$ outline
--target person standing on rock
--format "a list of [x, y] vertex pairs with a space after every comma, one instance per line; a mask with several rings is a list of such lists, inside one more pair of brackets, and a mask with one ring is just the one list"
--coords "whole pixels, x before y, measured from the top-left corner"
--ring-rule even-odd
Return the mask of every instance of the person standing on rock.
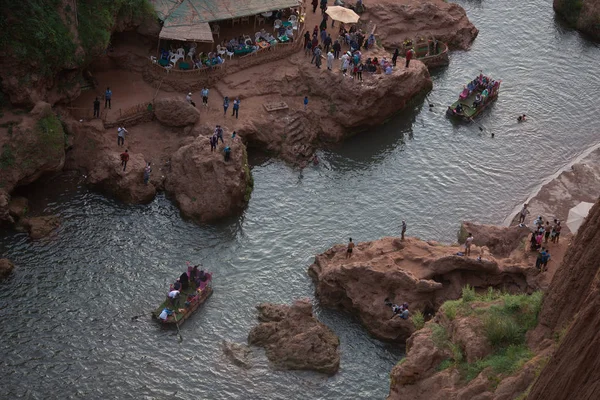
[[313, 9], [313, 14], [316, 13], [316, 10], [318, 6], [319, 2], [318, 0], [312, 0], [312, 4], [311, 2]]
[[341, 45], [338, 39], [333, 43], [332, 47], [334, 54], [335, 59], [338, 59], [341, 49]]
[[393, 54], [392, 58], [392, 62], [394, 67], [396, 66], [397, 59], [399, 56], [399, 50], [400, 49], [396, 48]]
[[320, 44], [315, 50], [314, 54], [316, 67], [320, 69], [321, 67], [321, 58], [322, 52]]
[[212, 153], [216, 149], [218, 141], [216, 130], [215, 132], [209, 139], [209, 140], [211, 147], [211, 151]]
[[351, 257], [353, 252], [353, 247], [354, 249], [355, 245], [352, 240], [352, 238], [349, 238], [349, 242], [347, 247], [346, 258], [350, 258]]
[[149, 181], [151, 172], [151, 164], [149, 161], [144, 169], [144, 176], [143, 174], [144, 180], [144, 184], [147, 185]]
[[226, 162], [230, 160], [231, 147], [227, 146], [224, 148], [224, 161]]
[[524, 223], [526, 217], [530, 212], [528, 209], [528, 205], [526, 204], [524, 204], [522, 210], [520, 211], [519, 218], [519, 223]]
[[235, 116], [237, 120], [238, 118], [238, 117], [240, 102], [239, 97], [236, 97], [236, 98], [233, 103], [233, 109], [232, 116]]
[[93, 103], [94, 118], [99, 118], [100, 112], [100, 102], [98, 98], [99, 97], [96, 97]]
[[194, 101], [192, 99], [192, 94], [193, 93], [189, 92], [186, 97], [186, 101], [193, 106], [196, 107], [196, 105]]
[[118, 146], [120, 146], [124, 145], [125, 134], [129, 132], [122, 126], [118, 128]]
[[105, 92], [105, 109], [106, 109], [108, 105], [109, 110], [110, 108], [111, 110], [111, 106], [112, 92], [108, 86]]
[[547, 244], [552, 230], [552, 228], [549, 221], [546, 221], [546, 224], [544, 234], [544, 243]]
[[401, 240], [404, 240], [405, 238], [405, 234], [407, 226], [406, 222], [403, 220], [402, 219], [401, 230]]
[[562, 227], [561, 229], [560, 221], [558, 221], [554, 229], [554, 236], [552, 239], [552, 243], [559, 243], [559, 238], [560, 234]]
[[328, 53], [332, 44], [332, 39], [330, 34], [329, 33], [323, 42], [325, 51], [327, 53]]
[[411, 49], [409, 49], [406, 53], [406, 61], [405, 68], [409, 68], [410, 60], [412, 59], [414, 51]]
[[204, 106], [208, 107], [208, 99], [209, 89], [205, 87], [204, 86], [201, 92], [202, 99], [203, 105]]
[[470, 256], [471, 252], [471, 246], [473, 242], [474, 239], [472, 234], [470, 233], [469, 232], [466, 240], [465, 243], [465, 254], [466, 256]]
[[542, 258], [542, 260], [540, 272], [546, 272], [547, 270], [547, 264], [549, 261], [551, 257], [550, 252], [549, 250], [546, 250], [544, 255]]
[[307, 109], [308, 104], [309, 100], [308, 101], [308, 96], [305, 96], [303, 101], [304, 107], [305, 112]]
[[217, 136], [216, 137], [215, 145], [219, 144], [218, 143], [219, 138], [224, 145], [223, 132], [223, 130], [220, 125], [217, 125], [215, 129], [215, 132], [213, 136]]
[[333, 66], [333, 61], [335, 58], [332, 50], [327, 53], [327, 68], [330, 72], [332, 70]]
[[121, 162], [122, 167], [123, 165], [123, 171], [127, 170], [126, 169], [126, 166], [129, 159], [129, 156], [127, 148], [120, 156]]
[[226, 116], [228, 107], [229, 107], [229, 100], [228, 96], [225, 96], [224, 99], [223, 106], [224, 112], [224, 116]]

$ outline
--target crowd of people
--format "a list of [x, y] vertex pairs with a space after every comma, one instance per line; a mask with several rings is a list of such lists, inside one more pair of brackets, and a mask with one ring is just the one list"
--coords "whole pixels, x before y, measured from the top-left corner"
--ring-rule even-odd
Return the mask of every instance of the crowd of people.
[[[543, 216], [538, 216], [534, 221], [531, 235], [529, 239], [530, 247], [530, 251], [538, 253], [536, 259], [535, 267], [541, 272], [545, 272], [547, 269], [547, 264], [551, 257], [549, 247], [548, 249], [549, 243], [555, 244], [559, 243], [562, 228], [561, 223], [558, 219], [548, 220], [544, 221]], [[524, 204], [519, 214], [519, 222], [520, 226], [524, 226], [525, 219], [530, 213], [527, 204]]]

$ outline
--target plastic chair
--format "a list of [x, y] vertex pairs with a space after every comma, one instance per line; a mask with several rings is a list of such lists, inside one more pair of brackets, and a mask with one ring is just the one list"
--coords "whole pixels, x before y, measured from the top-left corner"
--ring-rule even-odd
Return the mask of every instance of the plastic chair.
[[234, 52], [231, 52], [226, 49], [225, 56], [226, 54], [229, 58], [231, 60], [234, 55]]
[[261, 37], [261, 32], [256, 32], [255, 35], [255, 42], [258, 42]]
[[265, 18], [259, 15], [256, 16], [256, 21], [258, 25], [264, 24], [265, 22]]
[[153, 56], [150, 56], [150, 59], [153, 64], [157, 64], [157, 57]]
[[234, 24], [236, 23], [240, 23], [240, 19], [238, 18], [233, 18], [232, 21], [232, 26], [236, 25]]
[[279, 29], [281, 27], [282, 23], [282, 21], [278, 19], [274, 21], [274, 29], [275, 31]]
[[241, 23], [249, 23], [249, 16], [243, 16], [245, 17], [241, 17]]
[[193, 62], [193, 57], [195, 54], [196, 48], [194, 47], [192, 47], [188, 53], [187, 56], [191, 59], [189, 60]]
[[225, 54], [227, 50], [223, 48], [219, 45], [217, 45], [216, 48], [217, 54], [221, 55], [221, 56]]

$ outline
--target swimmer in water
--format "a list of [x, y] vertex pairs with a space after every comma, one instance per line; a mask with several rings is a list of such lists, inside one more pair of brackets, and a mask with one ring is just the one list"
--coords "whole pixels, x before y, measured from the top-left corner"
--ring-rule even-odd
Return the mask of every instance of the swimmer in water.
[[518, 122], [522, 122], [526, 121], [526, 116], [524, 113], [523, 115], [518, 117], [517, 120]]
[[317, 156], [316, 153], [313, 157], [312, 161], [315, 166], [319, 164], [319, 161]]

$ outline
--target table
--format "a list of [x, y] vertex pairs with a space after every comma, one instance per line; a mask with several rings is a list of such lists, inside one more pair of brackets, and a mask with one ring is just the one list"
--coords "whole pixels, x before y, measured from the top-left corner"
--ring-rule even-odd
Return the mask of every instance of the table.
[[242, 55], [250, 53], [253, 51], [253, 48], [249, 46], [244, 47], [246, 48], [239, 49], [239, 48], [234, 50], [234, 54], [237, 55]]
[[286, 27], [291, 27], [293, 26], [292, 22], [288, 21], [284, 21], [283, 23], [282, 21], [282, 26], [288, 28]]
[[189, 70], [191, 68], [189, 63], [185, 62], [181, 62], [179, 65], [179, 68], [182, 70]]
[[165, 67], [169, 65], [169, 60], [165, 59], [159, 59], [157, 62], [160, 66]]
[[261, 49], [268, 48], [270, 46], [268, 42], [262, 41], [258, 41], [260, 42], [256, 42], [257, 46], [261, 48]]
[[265, 12], [260, 14], [262, 15], [262, 16], [266, 18], [268, 18], [272, 16], [274, 14], [271, 12]]

